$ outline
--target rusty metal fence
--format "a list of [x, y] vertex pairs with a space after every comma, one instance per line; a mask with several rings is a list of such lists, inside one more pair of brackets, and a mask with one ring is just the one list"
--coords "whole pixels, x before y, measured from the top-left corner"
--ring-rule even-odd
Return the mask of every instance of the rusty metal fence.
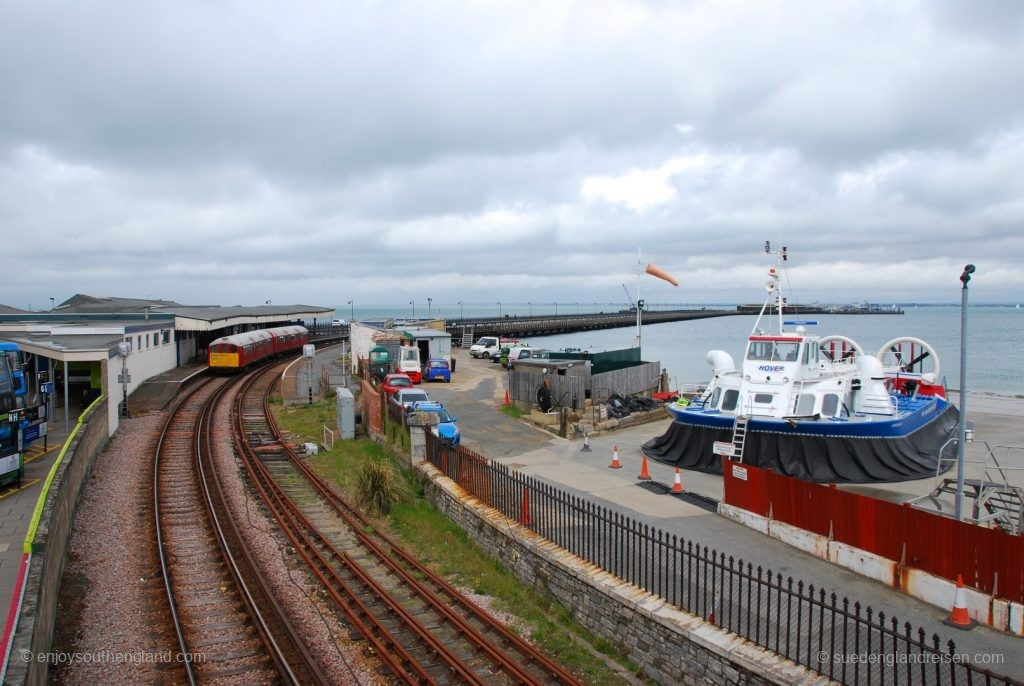
[[516, 471], [461, 446], [455, 448], [427, 434], [427, 460], [473, 496], [577, 556], [687, 611], [825, 676], [846, 684], [922, 684], [938, 686], [957, 684], [1019, 684], [1023, 683], [970, 662], [972, 656], [959, 652], [953, 640], [944, 641], [896, 617], [774, 571], [694, 543]]

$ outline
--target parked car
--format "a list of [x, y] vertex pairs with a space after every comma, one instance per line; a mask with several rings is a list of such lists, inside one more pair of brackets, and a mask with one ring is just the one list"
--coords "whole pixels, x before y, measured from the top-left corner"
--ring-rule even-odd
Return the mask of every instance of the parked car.
[[424, 380], [428, 382], [435, 380], [439, 380], [450, 383], [451, 379], [451, 371], [448, 360], [444, 358], [429, 358], [426, 369], [424, 373]]
[[503, 367], [507, 367], [508, 360], [512, 350], [521, 347], [526, 347], [513, 344], [502, 348], [499, 361]]
[[503, 361], [504, 366], [511, 368], [515, 361], [525, 351], [531, 350], [530, 346], [522, 345], [511, 347], [507, 357]]
[[454, 446], [460, 445], [460, 432], [456, 423], [457, 419], [449, 414], [442, 404], [438, 402], [429, 401], [427, 402], [415, 402], [408, 409], [413, 412], [428, 412], [438, 414], [439, 423], [431, 429], [435, 435]]
[[506, 346], [491, 353], [490, 357], [491, 363], [500, 363], [502, 356], [507, 356], [507, 354], [510, 346]]
[[514, 368], [515, 363], [525, 359], [550, 359], [550, 351], [539, 349], [524, 348], [526, 349], [520, 349], [517, 356], [513, 358], [511, 353], [507, 365], [510, 370]]
[[408, 375], [401, 373], [393, 373], [385, 376], [381, 387], [385, 397], [389, 399], [397, 391], [402, 388], [412, 388], [414, 385], [412, 380]]
[[398, 407], [406, 409], [413, 403], [423, 401], [430, 401], [429, 397], [424, 391], [414, 388], [400, 388], [390, 397], [389, 402]]

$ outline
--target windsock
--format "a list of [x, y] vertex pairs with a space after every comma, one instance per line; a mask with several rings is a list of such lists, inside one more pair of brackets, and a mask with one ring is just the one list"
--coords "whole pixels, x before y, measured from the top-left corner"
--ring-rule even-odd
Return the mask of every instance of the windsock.
[[676, 279], [652, 263], [648, 263], [645, 272], [668, 282], [675, 286], [679, 285]]

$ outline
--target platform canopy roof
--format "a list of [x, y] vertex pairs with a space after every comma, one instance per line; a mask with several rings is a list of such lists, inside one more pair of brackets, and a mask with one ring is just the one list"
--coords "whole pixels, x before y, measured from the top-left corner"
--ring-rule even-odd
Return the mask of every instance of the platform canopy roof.
[[10, 314], [28, 314], [71, 319], [76, 321], [89, 320], [104, 316], [118, 319], [143, 317], [163, 318], [174, 317], [174, 329], [180, 331], [211, 331], [239, 325], [270, 325], [288, 321], [304, 321], [333, 318], [334, 308], [306, 305], [216, 306], [190, 306], [167, 300], [111, 297], [81, 294], [76, 294], [50, 311], [39, 313], [27, 313], [11, 308]]

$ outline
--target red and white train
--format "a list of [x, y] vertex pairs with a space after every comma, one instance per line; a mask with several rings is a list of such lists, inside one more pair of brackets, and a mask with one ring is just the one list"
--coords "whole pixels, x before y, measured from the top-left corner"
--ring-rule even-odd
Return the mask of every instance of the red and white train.
[[300, 352], [305, 344], [309, 342], [309, 333], [306, 327], [295, 325], [275, 328], [255, 330], [219, 338], [211, 342], [208, 348], [208, 364], [212, 371], [234, 372], [250, 366], [254, 363], [272, 356], [294, 352]]

